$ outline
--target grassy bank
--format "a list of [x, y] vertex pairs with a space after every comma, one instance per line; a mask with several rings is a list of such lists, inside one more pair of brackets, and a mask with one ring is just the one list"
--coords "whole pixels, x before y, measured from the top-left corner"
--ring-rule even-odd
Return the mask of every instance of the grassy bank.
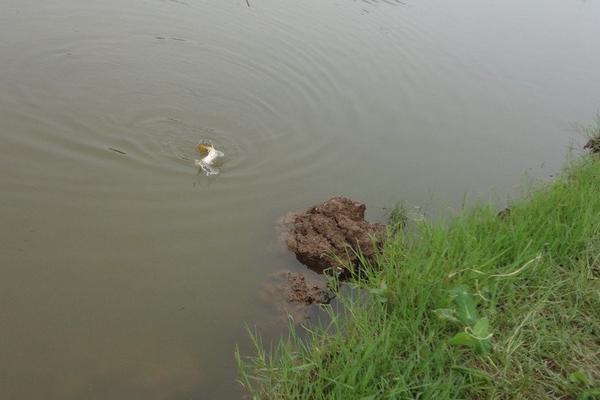
[[256, 399], [600, 399], [600, 162], [596, 156], [588, 156], [572, 165], [549, 186], [534, 191], [499, 216], [492, 206], [479, 206], [466, 211], [447, 224], [413, 220], [407, 229], [391, 237], [376, 263], [367, 268], [367, 276], [352, 283], [368, 295], [368, 302], [349, 295], [339, 297], [347, 310], [343, 317], [332, 314], [333, 321], [329, 327], [311, 328], [308, 339], [299, 339], [294, 333], [276, 348], [268, 352], [258, 343], [256, 357], [240, 362], [242, 381]]

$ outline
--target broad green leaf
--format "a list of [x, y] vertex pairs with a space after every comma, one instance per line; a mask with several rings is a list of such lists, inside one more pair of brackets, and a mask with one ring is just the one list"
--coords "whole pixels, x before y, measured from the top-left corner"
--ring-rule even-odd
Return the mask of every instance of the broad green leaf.
[[479, 354], [484, 355], [488, 355], [491, 350], [491, 344], [489, 339], [486, 339], [482, 340], [475, 340], [474, 347], [475, 351]]
[[596, 400], [600, 398], [600, 388], [593, 388], [583, 391], [581, 394], [578, 398], [578, 400]]
[[475, 339], [466, 333], [464, 332], [459, 332], [449, 340], [449, 344], [454, 345], [472, 347], [475, 343]]
[[487, 338], [489, 335], [489, 321], [487, 317], [483, 317], [477, 321], [473, 327], [472, 332], [473, 330], [473, 335], [481, 339]]
[[483, 318], [478, 320], [474, 327], [468, 332], [469, 328], [462, 332], [457, 333], [456, 335], [449, 340], [449, 344], [456, 345], [466, 346], [473, 349], [476, 353], [485, 355], [489, 353], [491, 349], [491, 344], [489, 338], [489, 322], [487, 318]]
[[450, 290], [450, 294], [456, 307], [457, 316], [459, 320], [468, 326], [473, 326], [478, 319], [479, 319], [474, 298], [466, 286], [462, 285]]
[[586, 386], [591, 384], [589, 377], [586, 372], [581, 369], [575, 372], [574, 372], [569, 375], [569, 379], [571, 382], [581, 384]]

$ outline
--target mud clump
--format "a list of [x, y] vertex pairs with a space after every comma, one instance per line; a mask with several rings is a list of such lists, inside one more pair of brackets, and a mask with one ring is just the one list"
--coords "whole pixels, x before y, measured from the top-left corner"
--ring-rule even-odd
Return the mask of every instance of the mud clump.
[[308, 277], [301, 273], [294, 272], [287, 270], [283, 270], [274, 273], [270, 275], [268, 280], [263, 287], [263, 298], [267, 303], [304, 305], [321, 304], [327, 304], [332, 300], [334, 296], [329, 290], [326, 283], [323, 279]]
[[299, 303], [308, 305], [313, 304], [328, 304], [332, 298], [332, 294], [328, 290], [326, 286], [323, 282], [312, 280], [308, 282], [302, 274], [289, 272], [287, 274], [287, 280], [288, 286], [286, 292], [288, 302], [295, 303]]
[[319, 304], [329, 304], [335, 296], [328, 288], [326, 282], [318, 276], [314, 277], [309, 277], [302, 273], [294, 272], [287, 270], [283, 270], [274, 273], [269, 276], [258, 293], [258, 297], [263, 303], [272, 306], [274, 311], [272, 322], [279, 329], [286, 326], [289, 322], [289, 316], [296, 323], [301, 323], [313, 317], [317, 317], [321, 312]]
[[600, 137], [595, 137], [590, 139], [589, 140], [585, 145], [584, 148], [590, 151], [591, 153], [596, 154], [600, 154]]
[[365, 204], [343, 197], [334, 197], [301, 213], [290, 214], [286, 219], [287, 229], [286, 245], [289, 250], [295, 253], [297, 259], [310, 268], [321, 273], [327, 269], [340, 272], [344, 274], [348, 272], [344, 270], [343, 265], [350, 265], [359, 267], [359, 253], [368, 261], [372, 260], [384, 241], [386, 230], [385, 225], [368, 223], [364, 218], [366, 208]]

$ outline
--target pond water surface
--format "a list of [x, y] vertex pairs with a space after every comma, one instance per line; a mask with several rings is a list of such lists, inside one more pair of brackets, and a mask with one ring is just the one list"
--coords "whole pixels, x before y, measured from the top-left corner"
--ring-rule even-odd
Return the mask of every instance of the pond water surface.
[[[0, 394], [5, 399], [240, 399], [233, 354], [236, 343], [247, 353], [251, 352], [245, 326], [256, 327], [271, 339], [285, 332], [280, 310], [264, 301], [261, 288], [271, 273], [284, 269], [303, 270], [290, 256], [279, 251], [273, 226], [279, 216], [340, 193], [366, 202], [371, 220], [385, 220], [385, 208], [399, 200], [435, 213], [462, 206], [464, 199], [503, 199], [516, 194], [524, 173], [544, 179], [561, 168], [571, 142], [580, 140], [572, 124], [591, 120], [600, 106], [600, 2], [573, 0], [409, 0], [401, 1], [301, 0], [226, 0], [106, 0], [91, 2], [76, 0], [1, 0], [0, 9]], [[194, 144], [209, 139], [227, 155], [219, 177], [199, 176], [193, 164]]]

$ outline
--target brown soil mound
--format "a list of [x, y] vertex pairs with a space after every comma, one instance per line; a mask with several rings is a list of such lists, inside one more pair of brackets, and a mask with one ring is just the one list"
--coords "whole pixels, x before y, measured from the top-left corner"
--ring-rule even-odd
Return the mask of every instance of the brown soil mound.
[[317, 272], [322, 272], [326, 269], [341, 271], [343, 267], [337, 259], [348, 265], [358, 266], [359, 259], [356, 252], [360, 252], [367, 260], [371, 260], [383, 243], [385, 235], [385, 225], [368, 223], [364, 218], [366, 208], [365, 204], [343, 197], [334, 197], [303, 212], [291, 215], [287, 219], [289, 229], [286, 241], [288, 249], [294, 252], [298, 260]]

